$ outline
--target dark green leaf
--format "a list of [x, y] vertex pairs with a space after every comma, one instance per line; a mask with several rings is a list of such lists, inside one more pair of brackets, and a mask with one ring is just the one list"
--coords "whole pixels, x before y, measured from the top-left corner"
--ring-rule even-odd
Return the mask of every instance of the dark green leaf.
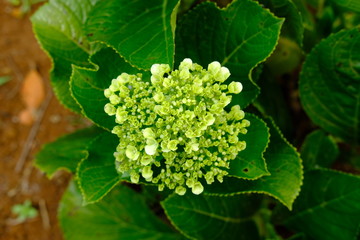
[[290, 0], [257, 0], [266, 7], [270, 9], [276, 16], [286, 18], [282, 28], [281, 32], [283, 36], [296, 42], [300, 47], [302, 44], [304, 29], [301, 16], [299, 11], [294, 3]]
[[336, 159], [339, 154], [339, 150], [337, 145], [331, 137], [327, 136], [325, 132], [321, 130], [317, 130], [308, 135], [305, 140], [302, 146], [301, 151], [301, 155], [303, 160], [303, 164], [305, 169], [310, 169], [322, 167], [326, 168], [331, 166], [331, 165]]
[[103, 42], [113, 47], [131, 64], [139, 68], [146, 69], [150, 69], [151, 65], [155, 63], [166, 63], [173, 67], [174, 49], [174, 34], [178, 0], [134, 0], [130, 1], [126, 0], [113, 0], [109, 1], [103, 1], [99, 2], [90, 14], [91, 17], [86, 25], [86, 31], [90, 40]]
[[233, 104], [239, 104], [243, 108], [253, 101], [259, 92], [259, 89], [249, 77], [251, 70], [270, 55], [276, 46], [283, 20], [276, 17], [268, 11], [255, 2], [248, 0], [242, 0], [240, 1], [235, 1], [225, 9], [220, 9], [210, 2], [203, 3], [181, 19], [177, 28], [176, 39], [176, 62], [178, 63], [185, 58], [189, 57], [195, 62], [205, 67], [212, 61], [218, 61], [230, 69], [231, 75], [228, 81], [240, 81], [244, 87], [244, 91], [233, 99]]
[[59, 215], [60, 223], [66, 240], [115, 240], [124, 239], [129, 240], [152, 239], [165, 240], [182, 239], [181, 235], [175, 232], [158, 218], [153, 213], [146, 204], [145, 199], [139, 194], [125, 186], [120, 185], [100, 202], [82, 207], [82, 200], [81, 195], [72, 182], [64, 195], [60, 204]]
[[218, 194], [222, 195], [246, 193], [263, 193], [271, 196], [277, 199], [288, 208], [291, 209], [293, 203], [300, 191], [300, 187], [302, 183], [303, 173], [301, 161], [299, 155], [294, 148], [286, 141], [272, 121], [268, 121], [270, 129], [270, 143], [264, 155], [270, 176], [264, 176], [256, 180], [246, 180], [230, 177], [224, 178], [224, 183], [217, 183], [217, 182], [205, 187], [205, 192], [211, 194], [218, 195]]
[[35, 163], [38, 168], [44, 172], [50, 177], [59, 169], [64, 169], [74, 173], [76, 169], [79, 162], [88, 156], [87, 150], [88, 146], [97, 136], [103, 132], [100, 128], [92, 127], [90, 128], [83, 129], [71, 134], [66, 135], [62, 137], [51, 143], [45, 144], [42, 148], [37, 154], [35, 159]]
[[327, 170], [313, 170], [306, 173], [304, 177], [304, 183], [301, 194], [294, 204], [294, 208], [289, 218], [284, 221], [285, 225], [294, 230], [304, 232], [313, 240], [323, 240], [328, 239], [345, 240], [356, 239], [358, 229], [360, 221], [360, 178], [350, 175], [338, 172]]
[[261, 200], [258, 196], [241, 195], [224, 197], [216, 196], [208, 196], [204, 195], [196, 196], [190, 193], [184, 196], [172, 195], [161, 203], [165, 211], [170, 220], [178, 230], [191, 239], [222, 239], [226, 240], [235, 239], [239, 240], [243, 239], [245, 240], [252, 239], [250, 240], [260, 239], [256, 225], [252, 218], [258, 209], [260, 204]]
[[111, 48], [103, 48], [94, 55], [91, 60], [94, 63], [99, 65], [96, 70], [80, 68], [80, 67], [73, 66], [73, 73], [70, 84], [72, 94], [80, 105], [83, 111], [83, 114], [98, 125], [106, 129], [111, 130], [115, 125], [115, 118], [108, 115], [104, 112], [104, 105], [110, 101], [104, 96], [104, 90], [110, 86], [112, 80], [123, 72], [130, 74], [140, 73], [141, 71], [134, 68], [130, 65]]
[[344, 7], [348, 9], [353, 11], [360, 12], [360, 2], [357, 0], [333, 0], [331, 1], [339, 6]]
[[87, 21], [88, 13], [93, 7], [98, 0], [91, 0], [85, 2], [80, 0], [52, 0], [40, 8], [31, 18], [35, 35], [45, 51], [48, 53], [52, 60], [53, 64], [50, 77], [56, 95], [61, 102], [70, 109], [76, 112], [80, 112], [80, 108], [76, 102], [72, 97], [69, 90], [69, 81], [71, 74], [71, 64], [87, 67], [93, 67], [88, 61], [91, 46], [87, 40], [81, 26]]
[[88, 149], [88, 158], [83, 159], [80, 163], [77, 169], [77, 178], [81, 191], [82, 191], [85, 204], [97, 202], [103, 198], [113, 188], [118, 184], [121, 179], [116, 170], [114, 153], [119, 142], [119, 140], [117, 136], [108, 132], [105, 132], [94, 140]]
[[360, 45], [360, 34], [359, 27], [355, 29], [342, 31], [335, 34], [324, 40], [314, 48], [308, 56], [304, 64], [300, 77], [300, 86], [299, 88], [301, 101], [306, 112], [311, 119], [318, 125], [335, 136], [339, 137], [350, 143], [358, 144], [360, 141]]
[[245, 141], [247, 145], [246, 149], [240, 152], [239, 153], [236, 159], [231, 162], [229, 171], [229, 175], [242, 178], [251, 179], [255, 179], [265, 175], [270, 175], [267, 169], [264, 157], [263, 156], [266, 148], [267, 148], [270, 136], [269, 134], [269, 130], [264, 122], [254, 115], [246, 114], [246, 119], [250, 121], [251, 125], [247, 128], [248, 132], [244, 135], [239, 135], [239, 140]]

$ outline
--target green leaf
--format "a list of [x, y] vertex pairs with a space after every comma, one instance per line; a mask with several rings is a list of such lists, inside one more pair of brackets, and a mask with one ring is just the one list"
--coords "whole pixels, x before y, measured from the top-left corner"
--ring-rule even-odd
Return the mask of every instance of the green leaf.
[[78, 183], [83, 195], [84, 204], [94, 203], [102, 199], [113, 188], [118, 184], [121, 179], [116, 170], [114, 153], [119, 142], [119, 140], [117, 136], [108, 132], [105, 132], [92, 142], [88, 149], [88, 157], [82, 160], [79, 164], [77, 170], [77, 176]]
[[222, 239], [226, 240], [231, 239], [253, 239], [251, 240], [260, 239], [259, 234], [255, 223], [252, 218], [258, 209], [262, 199], [257, 196], [241, 195], [224, 197], [216, 196], [210, 196], [202, 195], [196, 196], [190, 193], [183, 196], [173, 195], [162, 202], [166, 214], [175, 227], [187, 237], [193, 239]]
[[304, 177], [304, 183], [301, 194], [295, 203], [290, 217], [284, 221], [285, 225], [294, 230], [306, 233], [310, 238], [315, 240], [328, 239], [347, 240], [352, 239], [356, 239], [360, 221], [360, 178], [350, 175], [338, 172], [321, 169], [307, 172]]
[[178, 63], [185, 58], [190, 58], [195, 62], [205, 67], [212, 61], [218, 61], [229, 68], [231, 75], [228, 81], [240, 81], [244, 87], [242, 93], [233, 98], [233, 104], [239, 104], [243, 108], [252, 102], [259, 92], [259, 89], [254, 83], [249, 76], [253, 68], [268, 57], [274, 50], [278, 40], [283, 20], [278, 18], [255, 2], [248, 0], [242, 0], [240, 1], [235, 1], [225, 9], [220, 9], [210, 2], [205, 2], [197, 7], [179, 21], [176, 34], [176, 62]]
[[82, 207], [82, 200], [81, 195], [73, 183], [71, 183], [64, 195], [60, 203], [59, 216], [59, 220], [66, 240], [113, 240], [124, 239], [128, 240], [151, 239], [167, 240], [182, 239], [181, 235], [175, 232], [158, 218], [154, 214], [147, 205], [143, 196], [125, 186], [121, 185], [115, 189], [100, 202]]
[[104, 96], [104, 90], [110, 86], [112, 80], [123, 72], [130, 74], [140, 73], [143, 72], [131, 66], [112, 49], [110, 48], [103, 48], [94, 55], [93, 55], [91, 59], [94, 64], [97, 64], [97, 69], [86, 69], [75, 66], [73, 66], [73, 72], [70, 83], [72, 94], [81, 107], [84, 115], [98, 125], [108, 130], [112, 130], [115, 125], [115, 118], [108, 115], [104, 112], [104, 105], [110, 101]]
[[339, 6], [344, 7], [348, 9], [356, 12], [360, 12], [360, 2], [357, 0], [332, 0], [333, 3]]
[[240, 141], [245, 141], [247, 145], [246, 149], [240, 152], [235, 160], [231, 161], [229, 172], [229, 175], [242, 178], [251, 179], [255, 179], [265, 175], [270, 175], [267, 169], [265, 161], [263, 155], [268, 145], [269, 139], [270, 137], [269, 130], [264, 122], [254, 115], [250, 114], [246, 114], [245, 119], [250, 120], [250, 127], [247, 128], [248, 132], [244, 135], [238, 135]]
[[112, 0], [110, 1], [103, 1], [99, 2], [90, 14], [90, 18], [86, 25], [86, 31], [91, 41], [101, 41], [111, 46], [115, 49], [131, 64], [139, 68], [146, 69], [150, 69], [151, 65], [155, 63], [166, 63], [173, 67], [174, 49], [174, 35], [176, 15], [179, 0], [146, 0], [148, 1], [136, 0], [129, 1], [125, 0]]
[[79, 162], [88, 156], [87, 148], [90, 143], [103, 131], [99, 128], [93, 127], [83, 129], [75, 132], [64, 136], [51, 143], [45, 144], [42, 148], [37, 154], [35, 158], [35, 165], [42, 171], [46, 173], [48, 177], [52, 177], [56, 171], [60, 169], [64, 169], [74, 173], [76, 169]]
[[282, 27], [281, 35], [289, 39], [294, 40], [300, 47], [302, 44], [304, 29], [301, 15], [295, 4], [290, 0], [257, 0], [267, 8], [269, 8], [276, 16], [285, 18], [285, 21]]
[[277, 199], [288, 208], [291, 209], [293, 203], [300, 191], [300, 187], [302, 183], [303, 171], [300, 157], [293, 146], [292, 146], [286, 141], [272, 121], [267, 121], [270, 129], [270, 143], [264, 155], [270, 176], [264, 176], [256, 180], [246, 180], [230, 177], [225, 178], [223, 183], [216, 182], [210, 185], [205, 187], [205, 192], [214, 195], [224, 195], [246, 193], [263, 193], [271, 196]]
[[86, 67], [92, 67], [88, 60], [90, 49], [91, 48], [82, 29], [83, 25], [87, 19], [88, 13], [93, 7], [98, 0], [85, 1], [77, 0], [53, 0], [42, 6], [31, 18], [34, 32], [43, 49], [47, 52], [52, 61], [53, 65], [50, 76], [52, 85], [55, 93], [60, 102], [70, 109], [76, 112], [80, 112], [80, 108], [76, 102], [72, 97], [69, 90], [69, 81], [71, 74], [71, 64]]
[[313, 122], [332, 134], [350, 143], [358, 144], [360, 141], [360, 34], [359, 27], [351, 30], [345, 30], [332, 35], [318, 44], [311, 52], [308, 56], [304, 64], [300, 77], [299, 89], [301, 102], [306, 112]]
[[337, 145], [332, 138], [326, 135], [326, 133], [322, 130], [316, 130], [307, 136], [301, 148], [301, 155], [303, 160], [303, 164], [305, 169], [310, 169], [322, 167], [328, 168], [335, 161], [339, 154], [339, 150]]

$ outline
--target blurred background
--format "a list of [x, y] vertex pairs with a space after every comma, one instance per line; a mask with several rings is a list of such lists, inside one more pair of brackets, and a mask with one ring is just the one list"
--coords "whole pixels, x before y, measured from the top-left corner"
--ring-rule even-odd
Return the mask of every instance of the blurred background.
[[51, 67], [50, 59], [40, 48], [32, 31], [30, 16], [44, 2], [37, 0], [0, 0], [0, 240], [22, 239], [43, 240], [53, 240], [62, 239], [56, 216], [57, 207], [61, 196], [69, 180], [70, 175], [65, 172], [59, 172], [50, 180], [32, 164], [36, 153], [43, 144], [50, 142], [62, 135], [72, 132], [76, 129], [88, 124], [85, 120], [73, 114], [58, 103], [49, 85], [49, 71]]

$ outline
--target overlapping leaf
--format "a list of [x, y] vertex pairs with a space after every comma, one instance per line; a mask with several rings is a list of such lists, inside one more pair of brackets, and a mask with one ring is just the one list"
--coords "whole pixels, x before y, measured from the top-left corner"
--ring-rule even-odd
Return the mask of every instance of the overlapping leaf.
[[358, 234], [360, 219], [360, 178], [347, 174], [326, 170], [314, 170], [306, 173], [304, 177], [304, 184], [300, 196], [295, 202], [293, 211], [290, 214], [289, 218], [285, 219], [284, 224], [296, 231], [304, 232], [309, 238], [314, 240], [325, 239], [335, 239], [339, 240], [358, 239]]
[[259, 3], [263, 4], [263, 5], [271, 10], [276, 16], [286, 18], [281, 31], [283, 36], [296, 42], [300, 46], [302, 45], [304, 29], [301, 15], [295, 4], [290, 0], [259, 0]]
[[105, 196], [112, 188], [118, 184], [121, 179], [116, 170], [114, 153], [119, 142], [118, 137], [115, 135], [105, 131], [104, 133], [94, 140], [88, 148], [88, 157], [82, 160], [78, 166], [76, 175], [81, 191], [82, 191], [85, 204], [97, 202]]
[[272, 52], [276, 46], [283, 20], [276, 17], [268, 11], [255, 2], [248, 0], [235, 1], [225, 9], [220, 9], [213, 3], [207, 2], [200, 5], [188, 14], [182, 18], [177, 27], [176, 36], [176, 62], [178, 63], [188, 56], [195, 62], [205, 67], [212, 61], [218, 61], [229, 68], [231, 73], [230, 81], [236, 80], [241, 82], [244, 86], [243, 92], [234, 98], [233, 104], [239, 104], [243, 107], [247, 106], [256, 96], [259, 92], [258, 87], [249, 78], [250, 71], [258, 64], [266, 59]]
[[176, 14], [179, 0], [134, 0], [130, 1], [126, 0], [112, 0], [110, 1], [102, 1], [98, 3], [91, 13], [85, 28], [88, 36], [91, 41], [101, 41], [111, 46], [115, 49], [131, 64], [139, 68], [146, 69], [150, 69], [151, 65], [155, 63], [165, 63], [173, 66], [174, 50], [174, 37]]
[[242, 178], [251, 179], [255, 179], [261, 177], [265, 175], [270, 175], [267, 169], [265, 161], [263, 154], [265, 150], [268, 145], [270, 135], [269, 134], [269, 130], [264, 122], [254, 115], [246, 114], [246, 119], [250, 121], [251, 125], [247, 128], [248, 132], [244, 135], [239, 135], [239, 140], [245, 141], [247, 145], [246, 149], [240, 152], [235, 160], [231, 161], [229, 172], [229, 176], [230, 175]]
[[154, 215], [146, 204], [144, 197], [125, 186], [120, 185], [104, 198], [101, 202], [85, 206], [82, 205], [82, 199], [79, 191], [72, 182], [68, 188], [64, 195], [60, 204], [59, 215], [60, 223], [66, 240], [113, 240], [124, 239], [129, 240], [148, 239], [171, 240], [184, 238], [174, 231], [167, 225]]
[[328, 136], [326, 134], [323, 130], [317, 130], [308, 135], [305, 140], [301, 149], [301, 155], [303, 160], [304, 168], [309, 169], [317, 168], [322, 167], [330, 167], [335, 160], [339, 154], [339, 150], [337, 144]]
[[300, 87], [299, 87], [301, 102], [306, 112], [313, 122], [332, 134], [350, 143], [356, 144], [360, 143], [360, 32], [358, 27], [354, 29], [341, 31], [324, 40], [314, 48], [308, 56], [304, 64], [300, 77]]
[[50, 177], [59, 169], [64, 169], [74, 173], [76, 169], [79, 162], [88, 156], [87, 150], [88, 146], [97, 136], [103, 132], [100, 128], [93, 127], [89, 128], [83, 129], [71, 134], [66, 135], [62, 137], [51, 143], [44, 145], [40, 152], [36, 156], [35, 163], [38, 168], [44, 172]]
[[196, 196], [190, 193], [184, 196], [172, 195], [161, 203], [167, 215], [176, 228], [188, 237], [192, 239], [225, 239], [223, 240], [234, 239], [245, 240], [250, 239], [255, 240], [260, 239], [257, 227], [252, 217], [258, 209], [262, 199], [257, 196], [241, 195], [225, 197], [200, 195]]
[[80, 108], [71, 96], [69, 89], [69, 79], [71, 75], [71, 65], [74, 64], [79, 66], [92, 67], [88, 60], [89, 55], [91, 48], [83, 31], [83, 25], [88, 18], [88, 14], [98, 0], [85, 1], [77, 0], [51, 0], [37, 11], [31, 18], [35, 34], [43, 48], [49, 55], [52, 59], [53, 63], [53, 67], [51, 73], [51, 82], [58, 99], [68, 108], [76, 112], [80, 112]]
[[296, 151], [283, 137], [272, 121], [269, 121], [270, 135], [270, 143], [264, 155], [270, 176], [264, 176], [257, 180], [244, 180], [232, 177], [225, 178], [223, 183], [214, 183], [205, 187], [205, 192], [210, 194], [219, 195], [237, 194], [244, 193], [249, 193], [253, 192], [262, 193], [272, 196], [277, 199], [290, 209], [291, 209], [294, 201], [299, 194], [303, 176], [302, 164], [299, 155]]

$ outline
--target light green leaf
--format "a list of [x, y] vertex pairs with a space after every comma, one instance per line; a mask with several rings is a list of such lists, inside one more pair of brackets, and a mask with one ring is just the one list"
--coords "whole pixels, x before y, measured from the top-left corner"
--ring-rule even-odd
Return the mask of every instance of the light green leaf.
[[126, 0], [113, 0], [109, 1], [103, 1], [99, 2], [90, 14], [90, 18], [86, 25], [86, 31], [91, 41], [101, 41], [111, 46], [115, 49], [131, 64], [139, 68], [146, 69], [150, 69], [151, 65], [155, 63], [166, 63], [173, 67], [174, 49], [174, 37], [176, 14], [179, 0], [134, 0], [130, 1]]
[[257, 196], [241, 195], [224, 197], [216, 196], [210, 196], [202, 195], [196, 196], [190, 193], [184, 196], [172, 195], [162, 202], [166, 214], [175, 227], [187, 237], [193, 239], [204, 239], [208, 240], [212, 239], [225, 240], [233, 239], [242, 240], [253, 240], [260, 239], [257, 227], [252, 218], [258, 209], [262, 199]]
[[35, 165], [42, 171], [46, 173], [48, 177], [52, 177], [56, 171], [60, 169], [64, 169], [74, 173], [76, 169], [79, 162], [88, 156], [87, 150], [88, 146], [97, 136], [103, 132], [100, 128], [92, 127], [90, 128], [86, 128], [64, 136], [51, 143], [45, 144], [42, 148], [37, 154], [35, 158]]
[[91, 57], [94, 64], [98, 64], [97, 69], [86, 69], [75, 66], [73, 66], [73, 72], [70, 83], [72, 94], [81, 107], [84, 115], [98, 125], [108, 130], [112, 130], [115, 125], [115, 121], [114, 117], [111, 117], [104, 112], [104, 105], [110, 101], [104, 96], [104, 90], [110, 86], [112, 80], [123, 72], [130, 74], [134, 74], [142, 72], [142, 71], [132, 67], [111, 48], [103, 48]]
[[230, 177], [224, 178], [224, 183], [214, 183], [205, 187], [205, 192], [209, 194], [218, 195], [224, 195], [246, 193], [263, 193], [271, 196], [277, 199], [288, 208], [291, 209], [294, 201], [299, 194], [302, 181], [303, 173], [301, 161], [299, 155], [294, 148], [286, 141], [272, 121], [267, 121], [270, 129], [270, 143], [264, 155], [270, 176], [264, 176], [256, 180], [246, 180]]
[[147, 205], [143, 196], [125, 186], [121, 185], [116, 188], [99, 203], [83, 206], [81, 195], [73, 183], [71, 183], [64, 195], [60, 203], [59, 216], [59, 220], [66, 240], [115, 240], [124, 239], [129, 240], [150, 239], [165, 240], [182, 239], [181, 235], [175, 232], [167, 225], [154, 215]]
[[296, 202], [289, 218], [284, 221], [285, 225], [294, 230], [304, 232], [313, 240], [318, 240], [333, 239], [340, 240], [359, 239], [356, 237], [360, 221], [360, 178], [350, 175], [338, 172], [321, 169], [307, 172], [304, 177], [304, 184], [300, 195]]
[[281, 35], [289, 39], [294, 40], [300, 47], [302, 44], [304, 29], [301, 15], [295, 4], [290, 0], [257, 0], [267, 8], [269, 8], [276, 16], [286, 18], [281, 31]]
[[90, 0], [85, 2], [80, 0], [52, 0], [40, 8], [31, 18], [34, 32], [43, 49], [47, 52], [52, 61], [53, 65], [50, 77], [54, 91], [60, 102], [70, 109], [76, 112], [80, 112], [80, 108], [76, 102], [72, 97], [69, 90], [69, 81], [71, 74], [71, 64], [86, 67], [92, 67], [88, 60], [91, 47], [87, 40], [82, 28], [88, 17], [88, 13], [93, 7], [98, 0]]
[[322, 167], [326, 168], [331, 166], [331, 164], [335, 161], [339, 154], [339, 150], [337, 145], [332, 138], [326, 135], [326, 133], [322, 130], [316, 130], [307, 136], [302, 146], [301, 151], [301, 155], [303, 160], [303, 164], [305, 169], [310, 169]]
[[119, 140], [117, 136], [108, 132], [105, 132], [92, 142], [88, 149], [88, 157], [82, 160], [79, 164], [77, 170], [77, 176], [78, 183], [83, 195], [84, 204], [94, 203], [102, 199], [113, 188], [118, 184], [121, 179], [116, 170], [114, 153], [119, 142]]
[[270, 137], [269, 130], [264, 122], [254, 115], [250, 114], [246, 114], [245, 119], [250, 120], [250, 127], [247, 128], [248, 132], [244, 135], [238, 135], [240, 141], [245, 141], [247, 145], [246, 149], [240, 152], [235, 160], [231, 161], [229, 172], [229, 175], [242, 178], [251, 179], [255, 179], [265, 175], [270, 175], [267, 169], [265, 161], [263, 155], [268, 145], [269, 139]]
[[233, 104], [239, 104], [243, 108], [253, 101], [259, 92], [259, 88], [252, 81], [249, 76], [252, 69], [261, 62], [265, 60], [274, 50], [278, 40], [283, 20], [278, 18], [255, 2], [249, 0], [233, 1], [226, 9], [220, 9], [210, 2], [205, 2], [197, 7], [179, 21], [176, 34], [176, 62], [178, 63], [185, 58], [189, 57], [195, 62], [205, 67], [212, 61], [218, 61], [230, 69], [231, 75], [228, 81], [240, 81], [244, 87], [242, 93], [232, 99]]
[[306, 112], [313, 122], [332, 134], [350, 143], [356, 144], [360, 144], [360, 34], [359, 27], [351, 30], [344, 30], [332, 35], [318, 44], [311, 52], [308, 56], [304, 64], [300, 77], [299, 89], [301, 102]]

